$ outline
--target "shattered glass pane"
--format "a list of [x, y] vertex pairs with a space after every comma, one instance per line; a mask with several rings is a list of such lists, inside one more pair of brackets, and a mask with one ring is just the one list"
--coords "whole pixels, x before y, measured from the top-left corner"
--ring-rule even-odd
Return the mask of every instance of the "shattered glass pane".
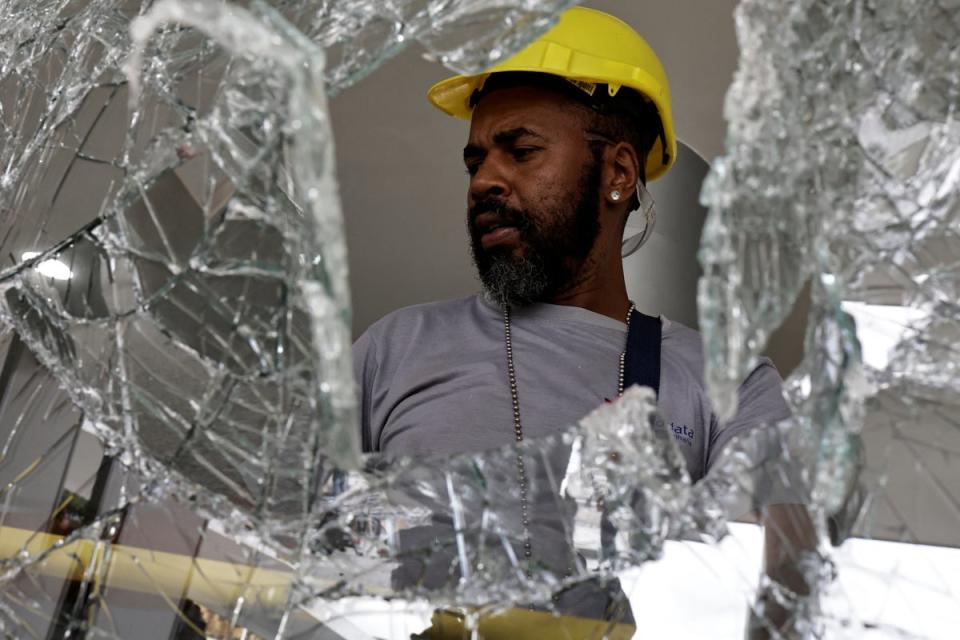
[[[836, 546], [851, 536], [933, 545], [958, 546], [960, 479], [956, 476], [958, 371], [955, 336], [958, 330], [960, 147], [955, 119], [960, 89], [957, 74], [960, 5], [954, 2], [804, 2], [787, 5], [759, 0], [743, 0], [736, 14], [742, 57], [725, 109], [730, 125], [726, 157], [715, 163], [702, 196], [711, 209], [700, 250], [706, 274], [699, 291], [701, 321], [708, 353], [707, 375], [713, 401], [730, 415], [730, 394], [787, 313], [807, 280], [813, 284], [803, 363], [787, 382], [792, 408], [809, 439], [806, 449], [816, 511]], [[832, 559], [839, 580], [827, 589], [822, 627], [830, 637], [858, 637], [872, 629], [886, 637], [947, 637], [946, 624], [926, 622], [916, 593], [906, 615], [884, 613], [845, 592], [844, 573], [858, 570], [851, 540]], [[956, 585], [942, 579], [933, 564], [917, 557], [912, 581], [859, 586], [881, 599], [915, 590], [940, 603], [957, 601]]]
[[[343, 232], [326, 98], [361, 79], [412, 41], [454, 71], [475, 72], [517, 50], [548, 28], [570, 1], [320, 0], [209, 2], [198, 0], [12, 0], [3, 4], [0, 25], [0, 315], [4, 326], [0, 377], [0, 628], [7, 637], [365, 637], [348, 615], [378, 597], [456, 628], [561, 629], [567, 637], [631, 637], [627, 604], [659, 566], [685, 548], [716, 574], [732, 548], [760, 563], [760, 543], [732, 520], [759, 512], [778, 550], [743, 583], [751, 637], [946, 637], [960, 593], [960, 561], [928, 546], [956, 547], [960, 504], [959, 466], [960, 128], [957, 124], [960, 5], [953, 1], [742, 1], [736, 12], [742, 59], [727, 101], [728, 154], [714, 164], [703, 198], [711, 209], [701, 248], [700, 323], [707, 344], [707, 380], [718, 411], [732, 415], [739, 385], [807, 282], [813, 289], [803, 361], [785, 386], [794, 417], [736, 440], [706, 478], [693, 484], [647, 389], [637, 389], [547, 439], [442, 459], [377, 460], [360, 457], [350, 353], [350, 308]], [[619, 612], [611, 624], [589, 625], [576, 612], [593, 597]], [[905, 610], [879, 608], [858, 593], [896, 597], [890, 582], [909, 596]], [[529, 479], [529, 519], [517, 491], [518, 460]], [[648, 629], [655, 612], [636, 611], [638, 629]]]

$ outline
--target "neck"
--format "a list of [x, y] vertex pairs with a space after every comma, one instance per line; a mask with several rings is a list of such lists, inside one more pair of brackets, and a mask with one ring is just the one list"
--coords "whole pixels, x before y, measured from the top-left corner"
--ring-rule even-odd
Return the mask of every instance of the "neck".
[[610, 317], [619, 321], [624, 321], [630, 305], [626, 290], [623, 266], [618, 243], [616, 252], [607, 252], [601, 260], [587, 258], [578, 271], [578, 276], [571, 287], [555, 296], [549, 301], [554, 304], [576, 306]]

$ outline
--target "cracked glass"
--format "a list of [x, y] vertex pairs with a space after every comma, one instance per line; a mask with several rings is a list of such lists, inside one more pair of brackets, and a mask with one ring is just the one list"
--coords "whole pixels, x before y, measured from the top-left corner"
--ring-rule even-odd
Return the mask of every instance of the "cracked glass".
[[[660, 590], [687, 597], [677, 571], [717, 586], [707, 595], [720, 607], [735, 607], [748, 637], [950, 638], [960, 593], [957, 526], [960, 514], [958, 366], [960, 252], [959, 4], [953, 0], [741, 1], [735, 13], [741, 61], [726, 100], [727, 153], [713, 163], [701, 196], [709, 211], [700, 250], [699, 310], [709, 395], [722, 418], [735, 414], [738, 387], [755, 365], [771, 334], [809, 289], [804, 359], [784, 383], [791, 418], [759, 426], [729, 443], [707, 476], [693, 483], [648, 389], [634, 387], [574, 425], [509, 447], [436, 459], [381, 459], [361, 454], [353, 373], [345, 243], [328, 102], [413, 41], [451, 71], [475, 73], [523, 47], [553, 24], [568, 1], [318, 0], [211, 2], [198, 0], [9, 0], [0, 5], [0, 352], [0, 629], [10, 638], [337, 638], [410, 637], [430, 625], [436, 637], [562, 637], [703, 636], [689, 613], [657, 628], [645, 606]], [[578, 615], [582, 603], [599, 599], [608, 613], [603, 623]], [[359, 620], [372, 611], [380, 616], [372, 631]]]

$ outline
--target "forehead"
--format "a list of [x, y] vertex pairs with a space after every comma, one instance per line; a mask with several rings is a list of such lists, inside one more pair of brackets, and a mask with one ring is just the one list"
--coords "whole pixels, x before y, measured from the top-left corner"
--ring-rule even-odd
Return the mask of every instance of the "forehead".
[[578, 105], [560, 93], [537, 87], [512, 87], [495, 90], [482, 98], [474, 110], [471, 118], [470, 141], [479, 143], [488, 142], [499, 132], [521, 128], [531, 129], [543, 136], [556, 140], [568, 137], [581, 137], [584, 129], [584, 116]]

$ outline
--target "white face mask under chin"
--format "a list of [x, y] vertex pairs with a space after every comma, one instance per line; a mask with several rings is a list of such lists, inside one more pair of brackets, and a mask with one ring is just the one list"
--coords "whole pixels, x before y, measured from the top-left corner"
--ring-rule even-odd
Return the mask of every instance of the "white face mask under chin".
[[641, 181], [638, 181], [636, 191], [637, 199], [640, 204], [639, 208], [629, 214], [625, 228], [621, 251], [621, 256], [625, 258], [639, 250], [650, 238], [654, 230], [656, 219], [655, 201]]

